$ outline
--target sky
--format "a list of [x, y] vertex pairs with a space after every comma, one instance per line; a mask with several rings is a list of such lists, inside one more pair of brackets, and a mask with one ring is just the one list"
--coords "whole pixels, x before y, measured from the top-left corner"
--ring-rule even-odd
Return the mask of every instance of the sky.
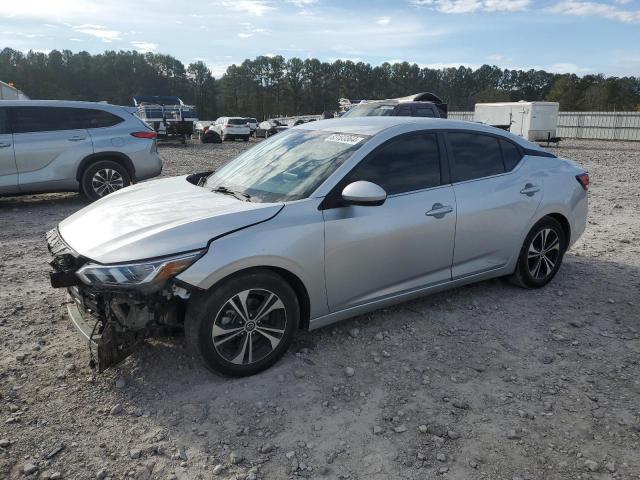
[[561, 73], [602, 73], [608, 76], [640, 75], [640, 0], [309, 0], [203, 0], [196, 2], [173, 0], [4, 0], [0, 12], [0, 47], [48, 52], [52, 49], [99, 53], [105, 50], [130, 50], [171, 54], [186, 64], [199, 60], [204, 61], [218, 79], [230, 64], [261, 55], [281, 55], [285, 57], [316, 58], [326, 61], [340, 59], [366, 62], [376, 65], [386, 62], [404, 61], [434, 68], [463, 65], [473, 67], [488, 64], [511, 69], [541, 69]]

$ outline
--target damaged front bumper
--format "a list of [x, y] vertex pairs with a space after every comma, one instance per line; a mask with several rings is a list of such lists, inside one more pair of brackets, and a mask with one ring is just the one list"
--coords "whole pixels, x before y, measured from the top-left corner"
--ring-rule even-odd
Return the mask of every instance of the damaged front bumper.
[[67, 309], [70, 318], [74, 326], [83, 339], [88, 343], [90, 356], [90, 367], [95, 369], [100, 373], [109, 367], [117, 364], [131, 354], [143, 341], [145, 337], [145, 330], [118, 331], [114, 322], [104, 321], [91, 315], [84, 306], [77, 289], [73, 287], [69, 289]]
[[82, 257], [65, 244], [55, 228], [47, 234], [47, 243], [54, 258], [51, 264], [53, 270], [50, 274], [51, 283], [54, 288], [66, 288], [68, 293], [67, 309], [74, 326], [89, 346], [90, 366], [100, 372], [120, 362], [134, 351], [147, 337], [170, 334], [182, 328], [185, 306], [189, 293], [185, 288], [175, 286], [171, 281], [161, 290], [151, 294], [129, 289], [98, 289], [83, 284], [74, 273], [89, 260]]

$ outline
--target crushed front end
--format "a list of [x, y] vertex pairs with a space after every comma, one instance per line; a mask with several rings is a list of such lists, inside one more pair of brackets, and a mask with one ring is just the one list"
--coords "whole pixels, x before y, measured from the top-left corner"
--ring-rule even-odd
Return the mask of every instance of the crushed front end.
[[94, 263], [80, 255], [66, 244], [56, 228], [46, 234], [48, 248], [52, 255], [50, 278], [53, 288], [66, 288], [69, 296], [68, 312], [75, 327], [88, 343], [90, 356], [90, 366], [100, 372], [120, 362], [134, 351], [147, 337], [168, 335], [182, 329], [186, 301], [190, 295], [186, 285], [179, 285], [172, 278], [198, 258], [201, 252], [192, 252], [167, 259], [159, 259], [142, 262], [106, 266]]

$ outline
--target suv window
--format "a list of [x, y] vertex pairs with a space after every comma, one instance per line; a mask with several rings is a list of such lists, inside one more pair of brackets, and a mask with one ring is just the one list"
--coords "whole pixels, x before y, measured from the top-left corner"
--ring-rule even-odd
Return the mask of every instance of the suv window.
[[518, 164], [522, 157], [520, 150], [512, 143], [508, 141], [504, 140], [500, 140], [501, 147], [506, 171], [510, 171]]
[[432, 107], [424, 105], [416, 105], [415, 108], [415, 116], [420, 117], [422, 117], [435, 118], [436, 116]]
[[230, 125], [245, 125], [248, 121], [249, 120], [238, 118], [231, 118], [233, 119], [228, 119], [227, 124]]
[[7, 112], [5, 108], [0, 108], [0, 134], [2, 134], [9, 133], [8, 128], [6, 117], [7, 117]]
[[66, 130], [78, 129], [78, 118], [74, 111], [77, 109], [62, 107], [36, 107], [26, 106], [24, 107], [11, 107], [13, 118], [13, 133], [21, 133]]
[[397, 116], [411, 116], [411, 106], [409, 105], [403, 105], [398, 108], [396, 115]]
[[113, 126], [124, 121], [124, 119], [116, 115], [102, 110], [78, 108], [77, 112], [79, 119], [79, 128], [84, 128], [88, 129], [93, 128], [100, 128]]
[[448, 135], [453, 161], [452, 170], [454, 182], [469, 180], [504, 173], [505, 169], [503, 164], [500, 146], [496, 137], [481, 134], [449, 132]]
[[440, 185], [441, 180], [439, 148], [436, 134], [417, 134], [399, 138], [388, 143], [372, 153], [358, 164], [348, 176], [348, 182], [364, 180], [378, 184], [390, 195], [424, 189]]

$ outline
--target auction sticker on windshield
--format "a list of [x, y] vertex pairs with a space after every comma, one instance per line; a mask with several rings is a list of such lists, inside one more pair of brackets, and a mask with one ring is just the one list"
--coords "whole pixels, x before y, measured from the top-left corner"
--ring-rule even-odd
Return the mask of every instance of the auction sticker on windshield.
[[332, 134], [325, 139], [325, 141], [341, 143], [352, 145], [354, 145], [364, 140], [364, 137], [354, 136], [356, 135], [342, 134]]

